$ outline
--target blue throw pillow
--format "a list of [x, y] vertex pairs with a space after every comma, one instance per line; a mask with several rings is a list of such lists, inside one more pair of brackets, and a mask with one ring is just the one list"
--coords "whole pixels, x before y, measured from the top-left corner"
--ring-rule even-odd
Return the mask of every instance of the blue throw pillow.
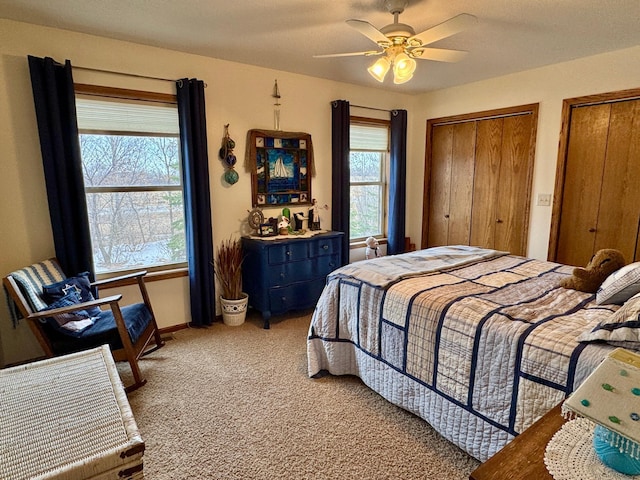
[[[64, 297], [73, 290], [78, 293], [81, 302], [87, 302], [95, 299], [91, 291], [89, 276], [89, 272], [83, 272], [74, 277], [67, 278], [62, 281], [49, 285], [43, 286], [43, 299], [48, 305]], [[101, 311], [99, 307], [92, 307], [86, 310], [90, 316], [98, 316]]]
[[[64, 329], [62, 333], [79, 333], [94, 324], [94, 318], [85, 309], [63, 313], [48, 317], [50, 325], [57, 329]], [[71, 290], [68, 294], [47, 306], [46, 310], [56, 309], [80, 304], [81, 300], [79, 295], [75, 290]]]

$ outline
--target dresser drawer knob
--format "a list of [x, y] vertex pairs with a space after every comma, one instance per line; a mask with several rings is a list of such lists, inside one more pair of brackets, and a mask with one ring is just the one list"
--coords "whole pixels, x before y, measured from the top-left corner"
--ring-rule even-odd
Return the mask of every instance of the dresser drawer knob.
[[289, 256], [291, 255], [291, 252], [290, 251], [286, 251], [286, 255]]
[[283, 279], [285, 278], [285, 274], [283, 273], [284, 272], [280, 273], [280, 278]]
[[322, 246], [322, 247], [324, 250], [328, 250], [329, 248], [329, 246], [325, 244], [325, 245]]

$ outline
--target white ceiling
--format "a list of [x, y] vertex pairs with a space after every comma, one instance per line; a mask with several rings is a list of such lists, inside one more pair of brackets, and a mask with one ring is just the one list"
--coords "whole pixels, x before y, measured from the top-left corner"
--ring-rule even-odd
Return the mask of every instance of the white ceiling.
[[467, 50], [470, 54], [457, 65], [418, 59], [418, 67], [411, 81], [403, 85], [394, 85], [389, 74], [383, 85], [376, 82], [365, 70], [376, 59], [371, 57], [311, 58], [316, 54], [372, 50], [376, 45], [346, 24], [345, 20], [353, 18], [367, 21], [379, 28], [394, 21], [384, 6], [384, 0], [48, 0], [0, 0], [0, 17], [130, 41], [175, 50], [366, 86], [383, 88], [406, 93], [418, 93], [479, 80], [600, 53], [640, 45], [640, 0], [411, 0], [399, 20], [420, 32], [460, 13], [468, 13], [478, 17], [478, 24], [471, 29], [430, 45], [436, 47]]

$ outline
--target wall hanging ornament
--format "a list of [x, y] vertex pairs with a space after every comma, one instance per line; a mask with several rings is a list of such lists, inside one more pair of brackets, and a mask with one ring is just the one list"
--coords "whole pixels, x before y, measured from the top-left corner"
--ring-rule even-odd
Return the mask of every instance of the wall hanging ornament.
[[272, 97], [275, 98], [274, 109], [274, 130], [279, 131], [281, 130], [280, 125], [280, 99], [281, 97], [276, 78], [273, 90]]
[[219, 151], [219, 157], [224, 163], [227, 170], [224, 174], [224, 180], [231, 185], [237, 183], [239, 176], [234, 167], [237, 161], [236, 157], [233, 152], [235, 145], [235, 141], [230, 138], [228, 130], [229, 124], [224, 125], [224, 134], [221, 147]]

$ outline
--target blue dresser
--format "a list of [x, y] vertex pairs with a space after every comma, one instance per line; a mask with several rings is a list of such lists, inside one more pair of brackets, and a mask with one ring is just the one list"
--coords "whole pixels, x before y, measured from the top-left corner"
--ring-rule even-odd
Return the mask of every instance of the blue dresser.
[[314, 307], [323, 289], [328, 274], [342, 265], [341, 250], [343, 232], [328, 232], [305, 238], [300, 238], [293, 235], [270, 240], [257, 237], [242, 237], [242, 244], [245, 257], [242, 268], [243, 278], [243, 289], [249, 296], [249, 305], [262, 313], [264, 321], [264, 328], [268, 329], [270, 316], [285, 313], [292, 310], [305, 309]]

